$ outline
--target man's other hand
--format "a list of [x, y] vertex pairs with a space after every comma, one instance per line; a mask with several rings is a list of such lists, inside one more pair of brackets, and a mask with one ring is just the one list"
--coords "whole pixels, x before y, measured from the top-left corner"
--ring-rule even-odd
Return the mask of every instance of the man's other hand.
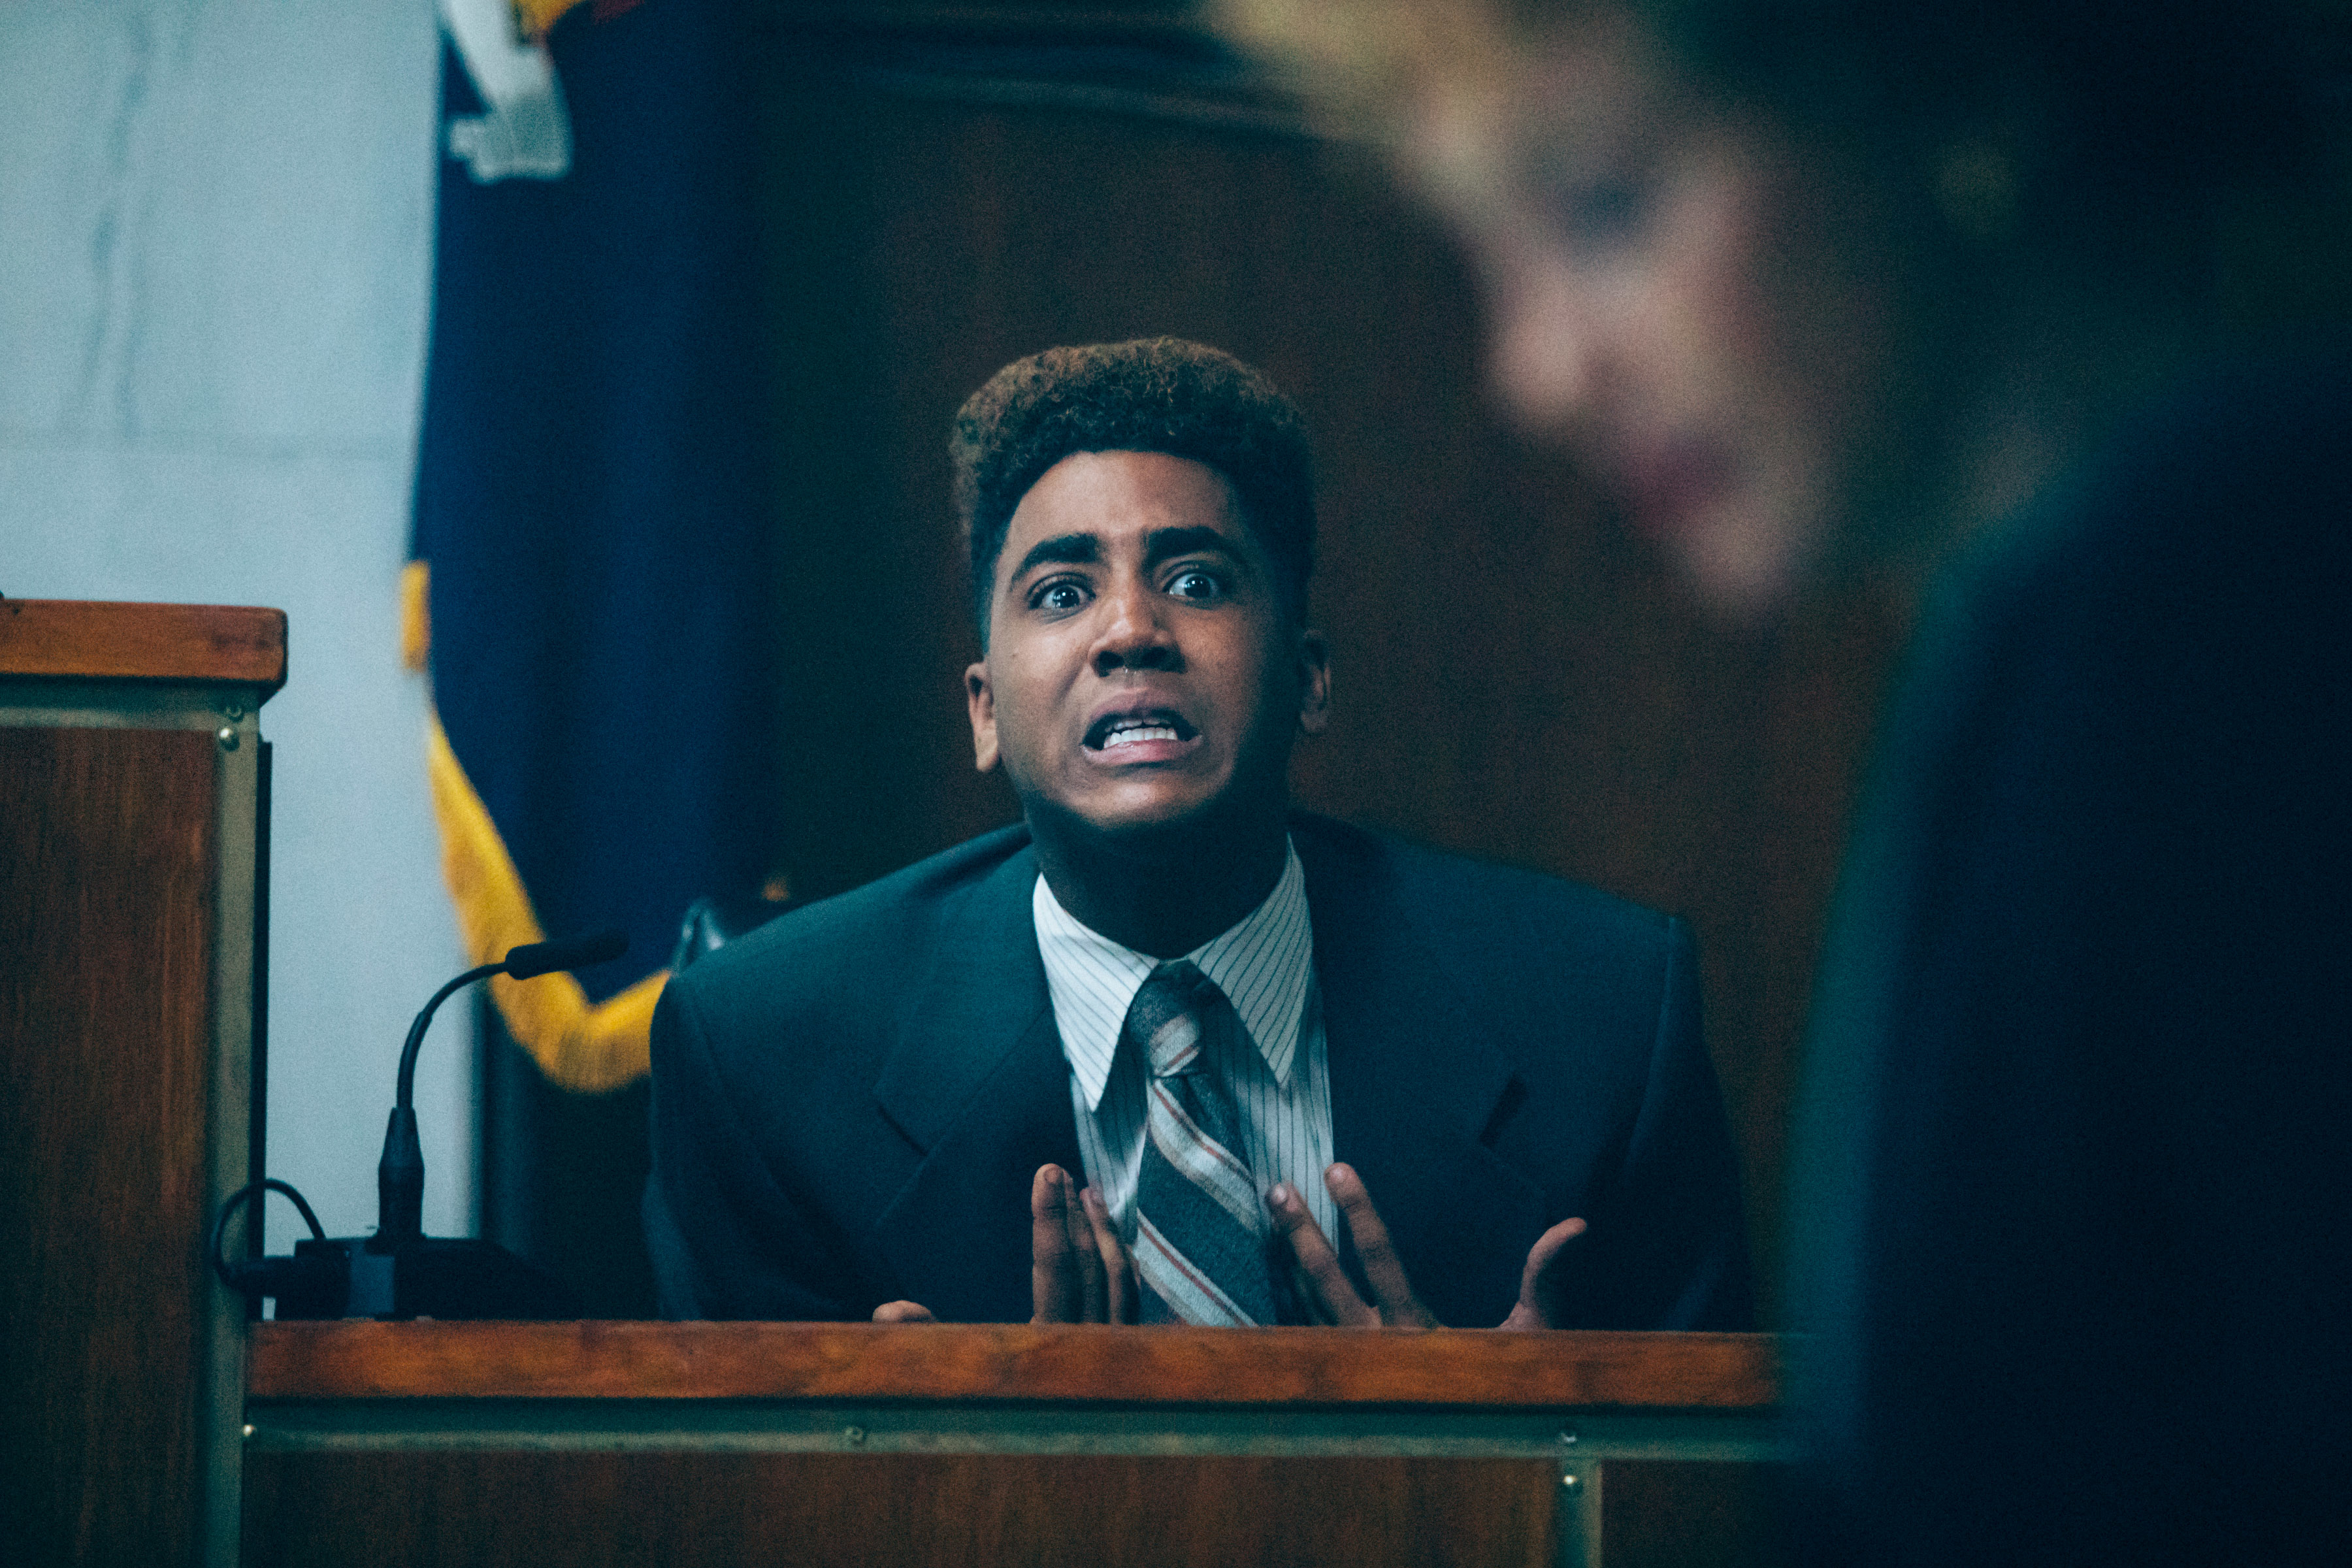
[[[1266, 1195], [1274, 1223], [1292, 1248], [1318, 1320], [1343, 1326], [1433, 1328], [1441, 1326], [1415, 1294], [1383, 1225], [1359, 1175], [1346, 1163], [1334, 1163], [1325, 1173], [1325, 1184], [1347, 1221], [1374, 1301], [1366, 1304], [1340, 1267], [1338, 1256], [1295, 1187], [1279, 1183]], [[1546, 1279], [1566, 1244], [1587, 1229], [1582, 1218], [1568, 1218], [1550, 1227], [1538, 1239], [1526, 1260], [1518, 1300], [1499, 1328], [1517, 1331], [1554, 1328], [1555, 1292]]]
[[1032, 1186], [1033, 1322], [1133, 1323], [1136, 1320], [1136, 1276], [1130, 1254], [1116, 1232], [1099, 1193], [1092, 1187], [1081, 1188], [1059, 1165], [1048, 1164], [1038, 1170]]

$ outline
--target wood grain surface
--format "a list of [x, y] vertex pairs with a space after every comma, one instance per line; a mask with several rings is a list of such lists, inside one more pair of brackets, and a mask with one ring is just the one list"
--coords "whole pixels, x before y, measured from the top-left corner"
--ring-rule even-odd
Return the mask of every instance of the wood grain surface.
[[1214, 1330], [1168, 1328], [652, 1322], [469, 1323], [354, 1321], [258, 1323], [249, 1341], [248, 1398], [480, 1397], [498, 1398], [929, 1398], [968, 1401], [1169, 1402], [1191, 1405], [1764, 1410], [1776, 1402], [1775, 1341], [1759, 1335], [1595, 1333], [1396, 1332], [1313, 1329]]
[[252, 1568], [331, 1563], [345, 1568], [436, 1568], [441, 1564], [562, 1563], [572, 1568], [792, 1563], [796, 1568], [893, 1564], [1043, 1568], [1226, 1568], [1233, 1564], [1471, 1564], [1533, 1568], [1553, 1561], [1556, 1467], [1544, 1460], [1160, 1458], [1073, 1457], [311, 1452], [252, 1454], [248, 1458], [244, 1561]]
[[284, 611], [265, 608], [184, 605], [0, 599], [0, 675], [238, 682], [277, 691], [286, 679], [287, 623]]
[[1601, 1563], [1608, 1568], [1705, 1564], [1708, 1568], [1779, 1568], [1797, 1561], [1788, 1529], [1786, 1471], [1777, 1465], [1653, 1460], [1612, 1461], [1601, 1468]]
[[196, 731], [0, 729], [0, 1560], [28, 1563], [185, 1563], [193, 1559], [198, 1509], [204, 1231], [217, 773], [214, 738]]

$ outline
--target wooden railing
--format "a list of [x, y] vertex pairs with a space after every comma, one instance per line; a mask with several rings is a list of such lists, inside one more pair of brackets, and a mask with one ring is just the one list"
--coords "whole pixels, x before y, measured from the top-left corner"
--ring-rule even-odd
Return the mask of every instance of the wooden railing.
[[1768, 1559], [1771, 1539], [1764, 1479], [1777, 1396], [1776, 1343], [1766, 1336], [858, 1324], [347, 1322], [257, 1324], [248, 1371], [247, 1562], [374, 1563], [693, 1561], [698, 1563], [1316, 1563], [1744, 1562]]

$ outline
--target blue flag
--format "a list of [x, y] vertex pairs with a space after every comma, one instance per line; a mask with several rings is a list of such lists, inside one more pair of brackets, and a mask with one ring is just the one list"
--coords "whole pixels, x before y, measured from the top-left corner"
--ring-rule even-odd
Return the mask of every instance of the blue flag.
[[628, 957], [580, 974], [492, 987], [506, 1029], [555, 1084], [611, 1090], [645, 1074], [645, 1031], [683, 910], [698, 896], [740, 897], [761, 885], [772, 846], [772, 584], [751, 81], [740, 8], [711, 0], [604, 0], [563, 13], [542, 46], [517, 37], [507, 0], [444, 0], [448, 38], [434, 306], [417, 475], [406, 637], [412, 661], [428, 658], [437, 723], [430, 743], [435, 803], [461, 929], [477, 962], [497, 958], [512, 942], [615, 924], [629, 934]]

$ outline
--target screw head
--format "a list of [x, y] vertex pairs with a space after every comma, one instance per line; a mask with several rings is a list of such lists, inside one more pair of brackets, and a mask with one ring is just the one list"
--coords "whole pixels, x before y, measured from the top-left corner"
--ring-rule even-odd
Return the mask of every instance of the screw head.
[[1564, 1447], [1571, 1447], [1577, 1444], [1579, 1440], [1579, 1434], [1574, 1429], [1562, 1429], [1559, 1435], [1559, 1442]]
[[1580, 1485], [1580, 1476], [1572, 1472], [1563, 1474], [1560, 1484], [1564, 1489], [1573, 1491], [1579, 1489]]
[[867, 1434], [862, 1426], [852, 1426], [845, 1428], [844, 1434], [845, 1440], [852, 1445], [862, 1445], [866, 1439]]
[[222, 750], [231, 752], [237, 750], [240, 742], [237, 731], [232, 726], [224, 726], [216, 731], [216, 740]]
[[232, 701], [225, 705], [222, 710], [226, 717], [233, 721], [242, 719], [246, 710], [241, 703]]

